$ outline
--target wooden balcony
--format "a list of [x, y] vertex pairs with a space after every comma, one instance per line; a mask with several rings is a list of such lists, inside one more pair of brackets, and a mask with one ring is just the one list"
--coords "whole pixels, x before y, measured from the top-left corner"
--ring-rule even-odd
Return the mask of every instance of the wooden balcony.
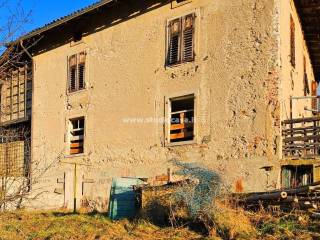
[[282, 150], [284, 158], [320, 158], [320, 117], [316, 116], [318, 117], [303, 118], [286, 120], [282, 122], [282, 136], [283, 146]]

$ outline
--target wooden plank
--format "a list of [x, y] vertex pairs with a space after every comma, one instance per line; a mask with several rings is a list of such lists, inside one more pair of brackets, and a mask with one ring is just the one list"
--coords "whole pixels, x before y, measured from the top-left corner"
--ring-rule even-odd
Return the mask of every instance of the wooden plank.
[[176, 139], [185, 138], [193, 136], [193, 131], [189, 131], [191, 132], [185, 132], [170, 134], [170, 139], [172, 140]]
[[190, 112], [194, 112], [194, 109], [188, 109], [190, 110], [185, 110], [173, 112], [171, 112], [171, 115], [175, 114], [186, 113]]
[[320, 130], [320, 127], [313, 126], [309, 126], [307, 127], [303, 127], [291, 128], [282, 130], [282, 133], [291, 133], [297, 131], [299, 131], [297, 132], [305, 130], [309, 131], [313, 130], [315, 131]]
[[70, 146], [72, 148], [76, 148], [83, 147], [83, 142], [77, 142], [75, 143], [71, 143]]
[[297, 137], [289, 137], [284, 139], [283, 141], [284, 143], [289, 142], [300, 141], [315, 140], [320, 140], [320, 135], [315, 135], [313, 136]]
[[71, 137], [71, 141], [76, 141], [83, 140], [84, 139], [83, 135], [79, 135], [81, 136], [73, 136]]
[[168, 182], [169, 180], [169, 176], [167, 175], [159, 175], [155, 177], [155, 180], [158, 181], [164, 181]]
[[303, 118], [291, 119], [282, 121], [282, 125], [291, 124], [298, 123], [309, 122], [320, 121], [320, 117], [312, 117], [308, 118]]
[[185, 123], [183, 124], [173, 124], [170, 126], [170, 130], [175, 130], [184, 129], [188, 128], [193, 127], [193, 123]]
[[76, 154], [83, 153], [83, 149], [81, 148], [77, 148], [75, 149], [70, 149], [70, 154]]

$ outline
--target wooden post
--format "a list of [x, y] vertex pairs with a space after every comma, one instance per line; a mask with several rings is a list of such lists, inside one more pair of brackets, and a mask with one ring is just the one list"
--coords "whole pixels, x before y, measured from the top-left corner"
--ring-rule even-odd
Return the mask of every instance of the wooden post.
[[77, 164], [74, 164], [74, 208], [73, 212], [76, 213], [76, 210], [77, 206], [76, 204], [77, 198], [76, 199], [77, 194], [76, 196], [77, 192]]
[[168, 178], [167, 184], [168, 183], [172, 182], [171, 181], [171, 170], [169, 167], [167, 170]]

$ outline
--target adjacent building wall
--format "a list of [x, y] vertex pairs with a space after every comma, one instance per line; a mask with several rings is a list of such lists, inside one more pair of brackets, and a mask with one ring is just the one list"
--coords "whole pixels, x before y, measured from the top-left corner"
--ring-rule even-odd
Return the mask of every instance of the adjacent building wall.
[[[292, 110], [290, 108], [290, 96], [295, 97], [304, 97], [304, 57], [306, 61], [306, 71], [310, 94], [307, 95], [311, 97], [311, 83], [315, 80], [308, 50], [304, 37], [300, 20], [293, 1], [291, 0], [287, 0], [285, 1], [280, 1], [281, 6], [280, 11], [281, 11], [280, 18], [280, 38], [281, 76], [281, 119], [284, 120], [291, 118], [290, 112], [292, 112], [292, 118], [311, 117], [313, 112], [309, 111], [305, 111], [305, 107], [312, 110], [311, 103], [311, 99], [292, 100]], [[290, 16], [293, 19], [295, 28], [295, 67], [293, 67], [291, 63], [290, 42]]]
[[[280, 135], [280, 108], [278, 95], [279, 79], [278, 58], [279, 8], [273, 1], [265, 0], [222, 1], [200, 0], [172, 9], [170, 4], [163, 4], [129, 18], [130, 9], [141, 4], [141, 9], [147, 9], [140, 0], [134, 6], [116, 5], [107, 13], [99, 13], [99, 19], [91, 18], [91, 25], [105, 22], [105, 26], [91, 34], [87, 34], [80, 43], [52, 44], [52, 48], [48, 47], [34, 57], [34, 81], [32, 115], [32, 154], [34, 163], [40, 163], [39, 172], [45, 172], [34, 187], [34, 192], [46, 190], [32, 206], [50, 208], [64, 206], [72, 208], [74, 195], [78, 202], [85, 197], [98, 203], [99, 209], [106, 209], [112, 177], [149, 177], [166, 172], [168, 167], [174, 168], [170, 161], [175, 159], [183, 162], [199, 164], [218, 173], [231, 190], [235, 190], [235, 182], [243, 186], [245, 191], [260, 191], [276, 187], [279, 172], [278, 165]], [[191, 94], [196, 95], [196, 144], [167, 147], [165, 143], [164, 124], [149, 118], [161, 119], [167, 115], [166, 100], [170, 97]], [[165, 67], [166, 25], [168, 20], [191, 12], [196, 12], [196, 58], [194, 62], [169, 67]], [[83, 51], [87, 52], [86, 90], [67, 95], [67, 56]], [[67, 137], [69, 118], [85, 116], [85, 153], [78, 156], [69, 156]], [[94, 183], [84, 183], [83, 178], [94, 179]], [[54, 190], [64, 188], [62, 194], [55, 194]], [[270, 166], [272, 170], [268, 172], [263, 168]], [[59, 41], [56, 33], [55, 43]]]

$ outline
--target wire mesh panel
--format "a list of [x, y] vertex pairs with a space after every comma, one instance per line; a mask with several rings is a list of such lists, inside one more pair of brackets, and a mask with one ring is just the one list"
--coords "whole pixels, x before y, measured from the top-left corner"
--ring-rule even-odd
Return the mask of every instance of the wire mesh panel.
[[25, 163], [25, 142], [23, 141], [15, 141], [17, 142], [5, 143], [0, 144], [0, 175], [3, 177], [15, 177], [22, 176], [24, 175], [25, 167], [24, 169]]

